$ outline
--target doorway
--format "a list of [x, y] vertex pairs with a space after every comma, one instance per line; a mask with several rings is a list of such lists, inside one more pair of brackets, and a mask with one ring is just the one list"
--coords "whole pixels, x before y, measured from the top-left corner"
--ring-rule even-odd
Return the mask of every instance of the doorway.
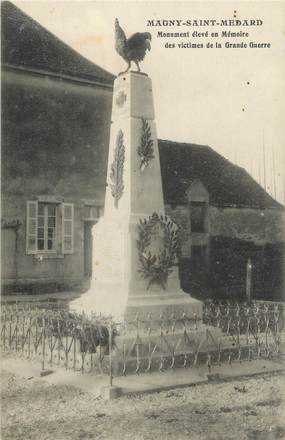
[[93, 263], [92, 259], [93, 253], [93, 245], [92, 232], [92, 228], [94, 224], [94, 222], [90, 221], [84, 221], [84, 277], [87, 278], [91, 278], [92, 276], [92, 267]]

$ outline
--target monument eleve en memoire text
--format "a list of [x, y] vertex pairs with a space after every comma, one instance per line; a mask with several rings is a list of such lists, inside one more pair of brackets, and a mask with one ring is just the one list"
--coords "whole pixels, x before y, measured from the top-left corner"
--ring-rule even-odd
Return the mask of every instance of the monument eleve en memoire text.
[[71, 303], [71, 309], [88, 313], [95, 312], [118, 317], [144, 316], [150, 314], [158, 318], [162, 312], [165, 315], [186, 313], [188, 317], [196, 314], [199, 319], [202, 315], [202, 302], [195, 300], [181, 290], [176, 259], [179, 243], [179, 232], [177, 227], [165, 213], [164, 206], [160, 165], [153, 100], [152, 83], [150, 78], [144, 73], [129, 71], [119, 75], [114, 83], [111, 126], [104, 215], [93, 228], [93, 273], [90, 290]]

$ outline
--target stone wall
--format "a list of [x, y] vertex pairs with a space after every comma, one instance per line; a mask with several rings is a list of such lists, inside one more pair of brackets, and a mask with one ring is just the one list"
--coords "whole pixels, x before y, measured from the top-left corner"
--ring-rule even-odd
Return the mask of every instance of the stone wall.
[[180, 277], [183, 289], [201, 298], [212, 295], [213, 297], [243, 299], [245, 294], [246, 265], [248, 258], [251, 258], [253, 266], [253, 293], [256, 298], [282, 299], [284, 291], [284, 227], [285, 221], [284, 210], [258, 210], [246, 208], [220, 208], [209, 206], [208, 214], [209, 240], [209, 260], [204, 262], [191, 257], [191, 235], [189, 227], [190, 221], [188, 205], [172, 207], [167, 205], [166, 211], [182, 229], [182, 251], [180, 261]]
[[247, 208], [219, 208], [211, 206], [209, 212], [210, 236], [220, 236], [240, 239], [240, 240], [253, 242], [258, 245], [262, 245], [266, 243], [275, 243], [285, 241], [285, 212], [281, 210], [275, 209], [260, 210]]
[[[263, 245], [267, 243], [279, 243], [285, 241], [285, 211], [275, 209], [261, 210], [246, 208], [218, 208], [213, 206], [209, 206], [208, 215], [208, 221], [209, 233], [211, 237], [217, 237], [234, 238], [242, 241], [255, 243], [257, 245]], [[186, 204], [173, 207], [166, 205], [166, 213], [181, 227], [182, 233], [182, 255], [189, 258], [191, 255], [189, 247], [191, 234], [190, 229], [190, 217], [189, 208]]]

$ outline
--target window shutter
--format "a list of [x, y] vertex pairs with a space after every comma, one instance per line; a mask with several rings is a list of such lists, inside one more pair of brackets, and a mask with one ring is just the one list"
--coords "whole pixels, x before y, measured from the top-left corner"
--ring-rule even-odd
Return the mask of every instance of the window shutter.
[[37, 234], [38, 224], [37, 226], [38, 220], [38, 205], [37, 201], [27, 201], [27, 205], [26, 228], [26, 248], [27, 254], [33, 254], [37, 252]]
[[74, 252], [73, 248], [74, 248], [73, 244], [74, 240], [74, 208], [73, 204], [69, 203], [63, 203], [62, 208], [63, 215], [62, 216], [62, 252], [65, 254], [70, 254]]

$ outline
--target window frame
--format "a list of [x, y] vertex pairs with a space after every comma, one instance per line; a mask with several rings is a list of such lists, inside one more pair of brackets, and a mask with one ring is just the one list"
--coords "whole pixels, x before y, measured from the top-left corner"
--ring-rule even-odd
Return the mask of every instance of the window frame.
[[[28, 255], [31, 254], [37, 254], [38, 252], [37, 248], [38, 228], [38, 205], [37, 201], [27, 201], [26, 212], [26, 252]], [[30, 243], [30, 239], [31, 239], [34, 238], [35, 244], [35, 248], [31, 250]], [[30, 215], [30, 210], [31, 212], [32, 207], [34, 207], [35, 212], [34, 216]], [[32, 227], [31, 226], [33, 219], [34, 221], [34, 227], [35, 233], [31, 232]]]
[[[44, 200], [40, 199], [27, 201], [26, 212], [26, 255], [41, 255], [52, 258], [55, 257], [61, 258], [66, 254], [70, 254], [74, 253], [74, 203], [66, 203], [53, 200]], [[55, 205], [55, 224], [54, 228], [55, 232], [54, 245], [53, 249], [46, 249], [48, 248], [40, 249], [38, 247], [39, 232], [38, 221], [39, 217], [38, 212], [39, 204], [43, 204], [45, 213], [48, 211], [48, 205]], [[48, 213], [46, 218], [44, 215], [44, 240], [45, 242], [44, 247], [48, 247]], [[67, 236], [70, 239], [71, 245], [69, 249], [65, 248], [64, 240]], [[65, 233], [65, 223], [67, 220], [70, 224], [70, 234]], [[65, 213], [69, 207], [71, 214], [71, 218], [66, 218]], [[35, 245], [34, 249], [30, 244], [30, 240], [35, 240]]]
[[[58, 219], [59, 215], [58, 210], [59, 210], [57, 204], [53, 203], [49, 203], [43, 202], [38, 201], [38, 206], [37, 213], [38, 217], [37, 222], [37, 252], [40, 253], [55, 253], [57, 252], [58, 244]], [[48, 215], [48, 211], [49, 205], [55, 205], [55, 225], [53, 228], [55, 232], [54, 242], [54, 246], [53, 249], [48, 249], [48, 240], [49, 242], [48, 233], [48, 229], [50, 228], [48, 225], [48, 221], [50, 216]], [[43, 242], [44, 240], [44, 249], [39, 249], [38, 247], [39, 235], [38, 233], [39, 229], [39, 204], [43, 205], [44, 211], [44, 223], [43, 227], [44, 231]]]
[[98, 221], [104, 214], [104, 206], [97, 204], [86, 203], [83, 205], [83, 209], [84, 211], [87, 207], [89, 210], [89, 214], [93, 213], [92, 212], [92, 210], [96, 210], [96, 216], [91, 216], [93, 215], [86, 216], [83, 210], [83, 221], [87, 221], [98, 222]]
[[[206, 229], [207, 206], [207, 203], [203, 201], [191, 201], [190, 204], [190, 223], [191, 233], [203, 234], [207, 232]], [[200, 214], [202, 218], [203, 219], [199, 218], [199, 223], [193, 214], [195, 210], [195, 208], [200, 208], [202, 212]], [[197, 225], [202, 226], [197, 228]]]
[[[74, 204], [72, 203], [62, 203], [62, 246], [61, 246], [63, 255], [64, 254], [70, 254], [74, 253]], [[71, 224], [71, 232], [70, 234], [65, 232], [65, 223], [67, 222]], [[71, 248], [69, 249], [65, 248], [65, 239], [67, 238], [71, 239]], [[67, 219], [65, 212], [68, 208], [70, 209], [71, 213], [71, 217]]]

